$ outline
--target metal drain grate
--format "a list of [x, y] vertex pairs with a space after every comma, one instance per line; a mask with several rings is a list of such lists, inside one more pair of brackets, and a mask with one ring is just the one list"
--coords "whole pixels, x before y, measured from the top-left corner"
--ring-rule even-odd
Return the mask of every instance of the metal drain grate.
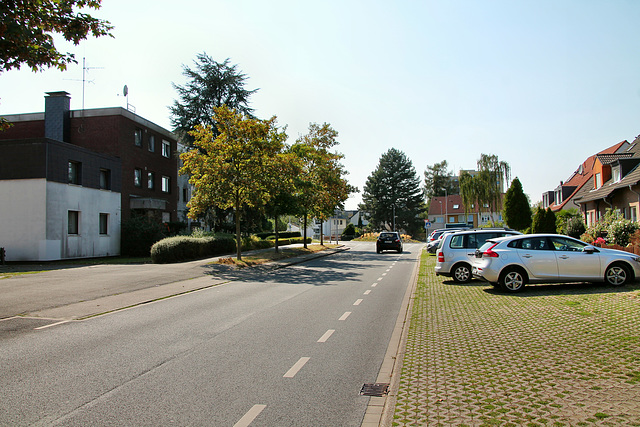
[[360, 391], [360, 395], [382, 397], [388, 393], [389, 383], [371, 383], [367, 384], [365, 383]]

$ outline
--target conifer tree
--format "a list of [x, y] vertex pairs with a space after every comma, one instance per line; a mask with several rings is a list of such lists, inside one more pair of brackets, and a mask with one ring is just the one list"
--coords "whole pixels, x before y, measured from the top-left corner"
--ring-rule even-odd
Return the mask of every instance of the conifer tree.
[[508, 227], [521, 231], [525, 230], [531, 226], [532, 220], [531, 210], [527, 196], [524, 194], [521, 183], [516, 176], [505, 195], [503, 211], [503, 217]]

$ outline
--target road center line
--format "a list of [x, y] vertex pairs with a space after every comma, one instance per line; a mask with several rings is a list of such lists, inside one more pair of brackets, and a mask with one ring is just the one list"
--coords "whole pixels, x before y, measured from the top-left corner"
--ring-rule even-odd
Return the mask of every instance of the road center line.
[[360, 305], [360, 303], [364, 300], [362, 299], [358, 299], [352, 304], [355, 306]]
[[370, 286], [372, 287], [376, 287], [377, 285], [377, 283], [375, 283]]
[[266, 408], [266, 405], [258, 404], [252, 407], [233, 427], [246, 427], [250, 425], [253, 420]]
[[351, 313], [352, 312], [346, 312], [337, 320], [343, 321], [347, 319]]
[[310, 357], [301, 357], [291, 369], [285, 373], [283, 377], [288, 378], [293, 378], [300, 370], [310, 359]]
[[316, 342], [321, 343], [322, 343], [326, 342], [329, 338], [335, 331], [335, 330], [330, 329]]
[[364, 293], [364, 295], [366, 295], [370, 294], [371, 290], [366, 290]]
[[380, 281], [384, 278], [381, 277], [376, 280], [379, 281]]

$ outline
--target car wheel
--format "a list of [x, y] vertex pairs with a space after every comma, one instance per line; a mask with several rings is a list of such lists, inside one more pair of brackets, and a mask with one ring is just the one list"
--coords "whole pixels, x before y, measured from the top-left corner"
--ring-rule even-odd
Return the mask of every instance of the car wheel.
[[508, 292], [517, 292], [521, 291], [524, 287], [526, 283], [525, 278], [523, 274], [519, 269], [511, 268], [502, 273], [499, 280], [500, 287], [504, 290]]
[[471, 267], [467, 264], [459, 264], [454, 267], [452, 277], [455, 282], [460, 283], [466, 283], [472, 280]]
[[627, 267], [621, 264], [615, 264], [608, 267], [605, 272], [605, 282], [613, 286], [619, 286], [623, 285], [629, 281], [631, 275]]

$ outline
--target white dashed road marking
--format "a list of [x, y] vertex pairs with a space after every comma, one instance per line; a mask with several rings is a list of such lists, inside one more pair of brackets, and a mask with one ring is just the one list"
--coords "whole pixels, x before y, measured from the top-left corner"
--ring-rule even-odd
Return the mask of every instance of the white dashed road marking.
[[301, 357], [297, 363], [288, 371], [285, 373], [283, 377], [288, 378], [293, 378], [300, 370], [310, 359], [309, 357]]
[[368, 295], [371, 291], [372, 290], [366, 290], [364, 293], [364, 295]]
[[329, 338], [335, 331], [336, 330], [330, 329], [316, 342], [321, 343], [322, 343], [326, 342]]
[[345, 320], [350, 316], [351, 312], [346, 312], [337, 320], [343, 321]]
[[361, 305], [359, 304], [364, 300], [362, 299], [358, 299], [352, 304], [355, 306]]
[[253, 406], [233, 427], [246, 427], [250, 425], [253, 420], [266, 408], [266, 405], [257, 404]]

